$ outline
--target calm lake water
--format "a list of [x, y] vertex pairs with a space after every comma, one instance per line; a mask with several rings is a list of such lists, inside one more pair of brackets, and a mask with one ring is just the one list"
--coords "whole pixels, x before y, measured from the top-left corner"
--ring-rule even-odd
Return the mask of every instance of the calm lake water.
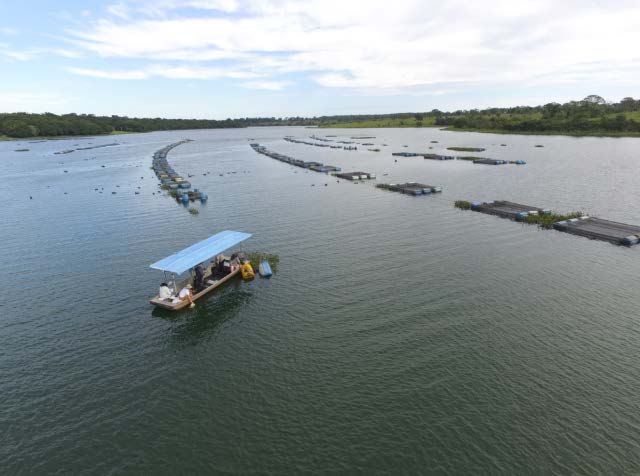
[[[426, 474], [640, 474], [640, 247], [630, 249], [453, 208], [454, 199], [506, 199], [562, 211], [582, 210], [594, 216], [640, 225], [640, 139], [508, 136], [446, 132], [435, 129], [315, 130], [300, 128], [261, 128], [257, 129], [167, 132], [34, 143], [0, 142], [0, 162], [4, 175], [0, 259], [3, 277], [0, 294], [0, 474]], [[226, 228], [254, 233], [241, 249], [278, 253], [279, 271], [271, 280], [237, 281], [177, 316], [154, 311], [148, 303], [163, 276], [147, 265]], [[378, 181], [412, 180], [444, 187], [438, 196], [411, 197], [375, 189], [372, 183], [354, 184], [286, 165], [251, 151], [249, 138], [286, 155], [378, 173]], [[195, 217], [159, 191], [150, 166], [153, 151], [186, 137], [194, 140], [171, 151], [168, 160], [211, 198]], [[491, 166], [391, 157], [391, 151], [427, 151], [442, 152], [449, 146], [484, 146], [486, 157], [527, 160], [528, 166]], [[303, 138], [315, 132], [341, 136], [373, 135], [382, 152], [332, 150], [284, 142], [285, 134]], [[114, 142], [121, 145], [57, 155], [54, 151]]]

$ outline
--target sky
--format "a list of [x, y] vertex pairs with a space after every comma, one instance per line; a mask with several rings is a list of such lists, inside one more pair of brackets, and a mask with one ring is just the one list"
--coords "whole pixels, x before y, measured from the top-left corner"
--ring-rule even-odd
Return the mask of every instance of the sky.
[[145, 117], [201, 118], [276, 117], [413, 112], [541, 104], [581, 99], [590, 94], [598, 94], [613, 102], [628, 96], [640, 98], [640, 1], [634, 0], [384, 0], [102, 0], [26, 0], [3, 3], [0, 18], [0, 112], [68, 112]]

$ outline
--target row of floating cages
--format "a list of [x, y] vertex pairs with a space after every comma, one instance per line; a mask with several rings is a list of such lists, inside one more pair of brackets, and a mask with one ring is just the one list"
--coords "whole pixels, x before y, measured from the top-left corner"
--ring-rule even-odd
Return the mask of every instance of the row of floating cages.
[[268, 150], [267, 148], [256, 143], [253, 143], [249, 145], [258, 153], [262, 154], [279, 161], [302, 168], [324, 173], [337, 172], [341, 171], [341, 167], [330, 165], [326, 165], [319, 162], [307, 162], [274, 152]]
[[[328, 143], [316, 143], [294, 138], [290, 136], [285, 136], [284, 140], [292, 143], [309, 145], [319, 147], [336, 149], [353, 150], [357, 150], [357, 147], [345, 147], [338, 145], [333, 145], [327, 142], [334, 142], [312, 136], [311, 137], [312, 139], [326, 142]], [[342, 141], [338, 143], [348, 144], [352, 144], [354, 142], [346, 142]]]
[[[166, 158], [169, 151], [180, 145], [191, 141], [189, 140], [182, 140], [165, 147], [157, 151], [153, 155], [152, 168], [160, 181], [160, 184], [163, 189], [173, 191], [186, 191], [191, 188], [191, 183], [178, 174], [168, 162]], [[187, 202], [196, 198], [200, 199], [203, 203], [208, 197], [206, 193], [200, 192], [195, 189], [194, 192], [189, 191], [181, 195], [175, 195], [178, 201], [182, 201], [182, 197], [187, 197]]]
[[388, 190], [414, 196], [427, 195], [434, 193], [442, 193], [442, 187], [423, 184], [415, 182], [407, 182], [400, 184], [377, 184], [376, 187], [382, 189]]
[[431, 153], [405, 152], [393, 152], [392, 156], [409, 157], [418, 157], [422, 156], [424, 159], [445, 161], [446, 160], [467, 160], [471, 161], [475, 164], [498, 165], [510, 164], [525, 165], [527, 162], [521, 159], [512, 161], [499, 159], [476, 157], [460, 157], [448, 155], [443, 155]]

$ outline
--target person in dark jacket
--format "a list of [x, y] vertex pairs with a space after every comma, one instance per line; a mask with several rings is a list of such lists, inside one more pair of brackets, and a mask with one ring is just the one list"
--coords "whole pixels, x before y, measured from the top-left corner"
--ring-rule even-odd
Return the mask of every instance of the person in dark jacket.
[[195, 269], [195, 277], [194, 284], [195, 292], [197, 293], [204, 289], [204, 271], [202, 265], [198, 265]]

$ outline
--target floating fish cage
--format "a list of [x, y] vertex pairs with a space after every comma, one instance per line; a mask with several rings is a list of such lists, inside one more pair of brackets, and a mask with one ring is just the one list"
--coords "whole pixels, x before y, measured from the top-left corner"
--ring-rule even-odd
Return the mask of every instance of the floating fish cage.
[[632, 246], [640, 243], [640, 227], [587, 216], [561, 221], [554, 223], [553, 228], [559, 231], [598, 240], [607, 241], [611, 243], [619, 245]]
[[423, 155], [424, 159], [435, 160], [455, 160], [456, 156], [448, 156], [436, 154], [434, 154], [428, 153], [430, 154], [425, 154]]
[[539, 208], [507, 201], [493, 201], [491, 202], [470, 202], [470, 209], [487, 214], [494, 215], [518, 221], [523, 221], [526, 217], [541, 214], [551, 214], [551, 210]]
[[438, 193], [442, 192], [442, 187], [423, 184], [415, 182], [406, 182], [408, 183], [396, 184], [379, 184], [375, 187], [388, 190], [414, 196], [427, 195], [434, 193]]
[[484, 158], [474, 159], [473, 162], [475, 164], [498, 165], [510, 164], [509, 163], [509, 161], [498, 159]]
[[417, 157], [427, 155], [430, 155], [425, 153], [407, 152], [394, 152], [393, 151], [392, 156], [411, 157]]
[[376, 178], [375, 174], [364, 172], [359, 171], [355, 172], [345, 172], [333, 174], [337, 177], [348, 180], [353, 181], [372, 179]]

